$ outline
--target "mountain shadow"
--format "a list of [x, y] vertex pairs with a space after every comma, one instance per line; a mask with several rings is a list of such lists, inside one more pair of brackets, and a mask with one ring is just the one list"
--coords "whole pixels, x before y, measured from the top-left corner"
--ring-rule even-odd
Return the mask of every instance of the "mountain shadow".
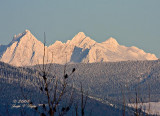
[[84, 49], [82, 48], [80, 48], [75, 46], [75, 47], [72, 54], [71, 58], [71, 62], [79, 63], [82, 62], [83, 59], [86, 58], [89, 52], [89, 49], [82, 50]]

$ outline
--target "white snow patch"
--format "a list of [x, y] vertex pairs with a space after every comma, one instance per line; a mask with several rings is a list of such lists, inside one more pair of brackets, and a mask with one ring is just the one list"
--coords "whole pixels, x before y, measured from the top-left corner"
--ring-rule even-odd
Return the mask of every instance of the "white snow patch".
[[[160, 102], [149, 102], [147, 103], [142, 103], [144, 104], [141, 103], [137, 104], [138, 106], [138, 108], [140, 108], [145, 112], [149, 114], [156, 115], [160, 115]], [[129, 107], [131, 107], [135, 108], [136, 107], [136, 104], [128, 104]]]

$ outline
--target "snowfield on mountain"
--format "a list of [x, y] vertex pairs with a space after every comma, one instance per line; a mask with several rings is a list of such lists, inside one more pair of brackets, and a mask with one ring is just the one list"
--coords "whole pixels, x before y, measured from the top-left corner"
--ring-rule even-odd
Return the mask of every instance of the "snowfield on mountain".
[[[110, 38], [104, 42], [100, 43], [97, 42], [86, 36], [83, 32], [79, 32], [72, 40], [69, 40], [65, 43], [60, 42], [62, 41], [57, 41], [52, 45], [48, 47], [46, 45], [46, 56], [45, 63], [55, 63], [59, 64], [72, 63], [85, 63], [106, 62], [115, 62], [119, 61], [138, 60], [157, 60], [157, 58], [154, 54], [146, 53], [143, 50], [133, 46], [131, 47], [126, 47], [122, 45], [119, 45], [117, 41], [113, 38]], [[44, 50], [43, 43], [36, 39], [29, 30], [25, 30], [24, 32], [14, 36], [12, 41], [7, 45], [0, 45], [0, 61], [16, 66], [29, 66], [43, 63], [43, 54]]]

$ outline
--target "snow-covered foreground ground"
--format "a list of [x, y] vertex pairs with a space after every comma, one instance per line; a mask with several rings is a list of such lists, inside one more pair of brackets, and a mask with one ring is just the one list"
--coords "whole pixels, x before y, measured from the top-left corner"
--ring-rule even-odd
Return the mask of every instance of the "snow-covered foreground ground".
[[[149, 102], [147, 103], [140, 103], [138, 104], [138, 108], [140, 108], [147, 113], [155, 115], [160, 115], [160, 102]], [[128, 106], [133, 107], [135, 108], [136, 106], [136, 104], [128, 104]]]

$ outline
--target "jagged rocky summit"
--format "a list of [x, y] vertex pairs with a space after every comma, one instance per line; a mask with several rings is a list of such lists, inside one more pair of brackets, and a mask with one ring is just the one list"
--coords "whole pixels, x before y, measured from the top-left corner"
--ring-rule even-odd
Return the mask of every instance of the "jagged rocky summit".
[[[62, 41], [57, 41], [52, 45], [48, 47], [46, 46], [45, 48], [46, 52], [45, 63], [56, 63], [60, 64], [71, 63], [84, 63], [105, 62], [116, 62], [120, 61], [137, 60], [157, 60], [157, 58], [154, 54], [146, 53], [142, 50], [136, 47], [126, 47], [122, 45], [119, 45], [117, 41], [113, 38], [109, 38], [109, 39], [101, 43], [98, 43], [85, 35], [83, 32], [79, 32], [72, 40], [69, 40], [65, 43], [60, 42]], [[37, 40], [32, 34], [29, 30], [26, 30], [22, 33], [14, 36], [12, 41], [7, 45], [0, 45], [0, 61], [16, 66], [29, 66], [43, 63], [43, 56], [44, 52], [43, 48], [43, 43]]]

